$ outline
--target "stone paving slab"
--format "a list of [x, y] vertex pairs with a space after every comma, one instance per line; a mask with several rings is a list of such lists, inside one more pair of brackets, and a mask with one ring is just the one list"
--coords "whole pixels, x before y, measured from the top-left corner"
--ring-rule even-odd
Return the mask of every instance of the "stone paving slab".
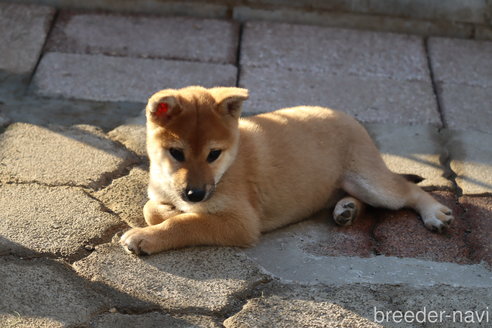
[[436, 82], [441, 82], [483, 87], [492, 87], [492, 65], [490, 65], [492, 58], [492, 41], [467, 40], [463, 39], [439, 38], [429, 38], [428, 43], [429, 53], [433, 72]]
[[29, 75], [34, 69], [48, 33], [50, 25], [54, 15], [55, 10], [51, 7], [32, 5], [23, 5], [4, 3], [0, 3], [0, 71], [5, 71], [14, 74], [22, 74]]
[[93, 193], [93, 196], [100, 200], [108, 208], [119, 216], [123, 220], [132, 227], [140, 226], [146, 226], [143, 216], [143, 208], [148, 199], [147, 194], [147, 189], [149, 176], [147, 167], [136, 167], [131, 170], [129, 174], [120, 178], [114, 179], [110, 185], [105, 188]]
[[414, 80], [430, 82], [427, 62], [423, 42], [421, 38], [414, 36], [343, 29], [284, 24], [275, 24], [263, 22], [254, 22], [245, 24], [241, 45], [241, 66], [271, 67], [303, 71], [307, 70], [338, 75], [376, 76], [398, 80]]
[[[4, 104], [0, 104], [0, 111], [6, 119], [12, 122], [23, 122], [43, 126], [58, 125], [69, 126], [79, 124], [85, 124], [98, 126], [106, 131], [113, 129], [122, 124], [130, 117], [137, 115], [142, 109], [142, 103], [102, 102], [98, 102], [79, 100], [55, 99], [40, 98], [35, 96], [26, 96], [21, 98], [6, 100]], [[0, 99], [4, 96], [6, 98], [11, 97], [12, 94], [8, 94], [8, 90], [0, 89]]]
[[117, 290], [128, 294], [135, 298], [154, 303], [166, 310], [181, 310], [192, 309], [216, 313], [222, 313], [237, 302], [236, 298], [245, 293], [253, 286], [268, 278], [259, 271], [254, 263], [241, 253], [232, 248], [191, 248], [175, 251], [166, 252], [148, 257], [138, 257], [127, 254], [119, 244], [106, 244], [97, 247], [91, 255], [79, 261], [74, 263], [75, 270], [82, 276], [89, 280], [103, 283]]
[[463, 130], [477, 130], [486, 133], [491, 133], [492, 117], [492, 87], [482, 87], [470, 86], [462, 84], [443, 83], [437, 86], [441, 107], [443, 110], [443, 115], [444, 121], [449, 128]]
[[99, 55], [90, 55], [55, 53], [45, 53], [34, 76], [32, 92], [38, 96], [83, 99], [97, 101], [123, 101], [145, 103], [150, 96], [158, 90], [166, 88], [179, 88], [191, 85], [201, 85], [207, 87], [236, 85], [237, 68], [232, 65], [152, 59], [114, 57]]
[[239, 27], [236, 22], [184, 17], [175, 17], [89, 13], [81, 13], [64, 11], [58, 17], [47, 44], [47, 52], [62, 52], [86, 54], [100, 54], [130, 57], [160, 58], [231, 64], [235, 64], [238, 43]]
[[452, 130], [448, 132], [450, 135], [447, 147], [449, 148], [451, 159], [450, 166], [452, 171], [456, 173], [456, 182], [461, 189], [464, 195], [481, 194], [492, 194], [492, 150], [490, 146], [492, 143], [492, 135], [471, 130], [463, 131]]
[[95, 314], [107, 308], [109, 303], [108, 299], [91, 289], [86, 281], [76, 276], [64, 265], [55, 261], [45, 259], [21, 260], [8, 257], [0, 257], [0, 280], [2, 284], [0, 291], [0, 327], [36, 327], [49, 328], [73, 326], [87, 321]]
[[122, 228], [121, 222], [115, 215], [105, 212], [99, 203], [78, 188], [60, 187], [48, 187], [34, 184], [30, 185], [26, 184], [19, 185], [3, 184], [0, 188], [0, 203], [9, 205], [0, 207], [0, 253], [9, 253], [32, 256], [38, 253], [69, 257], [87, 254], [83, 247], [109, 239], [118, 230]]
[[[459, 222], [452, 228], [451, 239], [448, 235], [440, 236], [427, 231], [416, 215], [408, 218], [401, 217], [401, 212], [395, 212], [404, 223], [396, 226], [402, 228], [393, 235], [386, 235], [386, 243], [381, 237], [383, 228], [388, 226], [384, 220], [375, 237], [370, 231], [375, 225], [370, 216], [363, 218], [353, 226], [340, 228], [332, 227], [331, 219], [322, 217], [306, 221], [280, 229], [262, 236], [257, 246], [243, 250], [247, 255], [273, 277], [288, 283], [338, 285], [354, 283], [387, 284], [406, 284], [414, 286], [430, 286], [442, 284], [470, 287], [481, 287], [492, 286], [492, 277], [489, 270], [484, 265], [464, 265], [438, 261], [467, 262], [463, 257], [463, 224]], [[401, 240], [394, 248], [392, 255], [390, 246], [381, 250], [391, 255], [417, 257], [421, 258], [402, 258], [394, 256], [377, 256], [363, 257], [374, 253], [378, 246], [391, 245], [390, 241]], [[379, 214], [373, 214], [373, 220], [377, 218]], [[450, 201], [446, 197], [439, 200]], [[459, 258], [451, 258], [457, 254]], [[446, 205], [453, 205], [447, 201]], [[407, 249], [406, 243], [410, 242]]]
[[[146, 135], [145, 118], [141, 118], [142, 124], [127, 124], [121, 125], [112, 130], [113, 131], [108, 132], [108, 136], [113, 140], [122, 143], [126, 147], [138, 155], [142, 157], [147, 157], [146, 144]], [[138, 117], [133, 120], [141, 119]]]
[[426, 124], [441, 125], [435, 98], [429, 83], [420, 81], [398, 81], [376, 77], [338, 76], [318, 71], [308, 71], [298, 72], [291, 70], [283, 70], [272, 66], [264, 67], [255, 67], [247, 66], [240, 69], [240, 86], [250, 89], [250, 98], [244, 105], [244, 114], [251, 114], [270, 111], [285, 107], [292, 107], [300, 105], [314, 105], [332, 108], [346, 112], [365, 122], [380, 122], [404, 124]]
[[456, 129], [471, 130], [477, 129], [489, 133], [492, 122], [492, 113], [491, 109], [492, 103], [492, 64], [492, 42], [443, 38], [430, 38], [428, 42], [429, 54], [445, 121], [449, 127]]
[[91, 321], [89, 327], [94, 328], [110, 328], [133, 327], [158, 328], [166, 327], [167, 328], [188, 328], [197, 327], [218, 328], [223, 327], [218, 324], [210, 317], [195, 315], [176, 315], [172, 316], [156, 312], [146, 313], [147, 314], [132, 315], [115, 313], [113, 314], [104, 314]]
[[414, 212], [409, 210], [392, 211], [386, 210], [380, 210], [378, 215], [378, 222], [374, 230], [374, 236], [376, 240], [376, 249], [378, 253], [388, 256], [407, 257], [417, 258], [441, 262], [451, 262], [463, 264], [479, 263], [470, 259], [470, 249], [465, 240], [464, 232], [469, 228], [467, 221], [462, 218], [462, 212], [455, 199], [453, 194], [448, 192], [432, 192], [432, 196], [452, 210], [456, 219], [445, 233], [439, 234], [433, 233], [426, 229], [418, 215]]
[[261, 297], [250, 299], [240, 312], [224, 321], [225, 328], [252, 327], [333, 327], [383, 327], [371, 321], [371, 312], [374, 307], [381, 308], [388, 308], [388, 303], [383, 300], [379, 300], [369, 288], [360, 287], [356, 285], [345, 289], [321, 286], [311, 286], [279, 285], [267, 290]]
[[492, 226], [492, 197], [476, 197], [464, 196], [459, 199], [461, 205], [465, 208], [464, 218], [469, 223], [469, 230], [467, 230], [466, 241], [470, 244], [472, 249], [471, 258], [477, 262], [482, 261], [488, 263], [489, 267], [492, 268], [492, 240], [491, 236]]
[[5, 132], [0, 135], [0, 181], [13, 182], [36, 182], [49, 185], [69, 185], [93, 188], [99, 188], [114, 176], [121, 175], [126, 168], [138, 161], [137, 157], [112, 141], [98, 128], [86, 125], [81, 125], [70, 127], [55, 127], [45, 128], [23, 123], [17, 123], [9, 126]]
[[[250, 299], [240, 312], [225, 321], [224, 326], [228, 328], [246, 327], [377, 327], [463, 327], [466, 323], [460, 321], [459, 313], [454, 317], [457, 322], [453, 322], [453, 311], [477, 311], [477, 315], [482, 315], [482, 324], [471, 326], [478, 327], [487, 327], [485, 314], [489, 311], [488, 307], [492, 298], [491, 289], [481, 288], [455, 288], [447, 286], [437, 286], [423, 289], [397, 285], [362, 285], [354, 284], [341, 287], [326, 286], [274, 285], [264, 292], [261, 297]], [[413, 312], [413, 321], [409, 314], [405, 319], [386, 315], [388, 311]], [[441, 322], [435, 321], [433, 317], [428, 317], [429, 311], [444, 311]]]
[[451, 180], [445, 178], [447, 173], [444, 167], [441, 163], [441, 158], [447, 153], [444, 146], [443, 136], [439, 134], [438, 130], [435, 126], [425, 125], [374, 124], [364, 124], [380, 151], [387, 166], [394, 172], [407, 175], [416, 175], [423, 179], [418, 185], [424, 188], [429, 189], [439, 188], [442, 189], [452, 189], [453, 185]]

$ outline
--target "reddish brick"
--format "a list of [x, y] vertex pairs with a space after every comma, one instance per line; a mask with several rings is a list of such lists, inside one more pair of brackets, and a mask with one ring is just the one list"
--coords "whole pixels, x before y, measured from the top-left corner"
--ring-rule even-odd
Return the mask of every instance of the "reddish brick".
[[343, 227], [336, 225], [332, 218], [332, 214], [326, 211], [317, 216], [316, 222], [319, 224], [319, 229], [323, 231], [317, 236], [322, 236], [318, 239], [310, 240], [302, 244], [302, 249], [311, 254], [321, 256], [351, 256], [368, 257], [374, 254], [374, 242], [371, 236], [371, 232], [376, 221], [372, 215], [366, 213], [357, 219], [351, 226]]
[[478, 262], [484, 261], [492, 267], [492, 197], [473, 197], [465, 196], [459, 199], [465, 210], [464, 217], [468, 224], [469, 228], [466, 240], [470, 246], [471, 250], [471, 254], [470, 255], [472, 260]]
[[433, 233], [426, 229], [421, 220], [416, 213], [410, 210], [391, 211], [385, 210], [377, 210], [379, 222], [374, 230], [374, 236], [376, 239], [376, 251], [386, 256], [410, 257], [443, 262], [452, 262], [464, 264], [470, 263], [469, 255], [470, 251], [465, 242], [465, 232], [467, 229], [467, 223], [463, 220], [461, 211], [452, 194], [448, 192], [433, 192], [432, 195], [438, 200], [453, 210], [455, 220], [449, 229], [442, 234]]

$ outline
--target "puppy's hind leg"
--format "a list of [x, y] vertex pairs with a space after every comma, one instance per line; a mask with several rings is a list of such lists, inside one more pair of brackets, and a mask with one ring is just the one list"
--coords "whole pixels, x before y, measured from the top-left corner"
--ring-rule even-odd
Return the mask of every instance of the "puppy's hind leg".
[[333, 211], [333, 216], [335, 223], [341, 226], [346, 226], [350, 225], [355, 221], [362, 211], [364, 207], [364, 204], [356, 198], [349, 196], [343, 198], [337, 202]]
[[451, 210], [437, 201], [430, 195], [414, 184], [406, 180], [402, 177], [392, 172], [386, 167], [382, 159], [378, 165], [365, 166], [368, 169], [363, 169], [356, 172], [348, 173], [344, 179], [342, 186], [345, 191], [358, 198], [365, 203], [375, 207], [382, 207], [396, 210], [405, 207], [410, 207], [419, 213], [425, 226], [430, 230], [440, 232], [454, 220]]

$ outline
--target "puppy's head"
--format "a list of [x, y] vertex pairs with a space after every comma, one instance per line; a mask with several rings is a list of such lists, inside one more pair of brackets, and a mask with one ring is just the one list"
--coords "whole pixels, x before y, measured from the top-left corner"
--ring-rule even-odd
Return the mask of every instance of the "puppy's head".
[[236, 155], [239, 139], [238, 121], [241, 111], [242, 102], [247, 99], [248, 93], [246, 89], [236, 88], [217, 88], [207, 89], [200, 87], [189, 87], [180, 90], [168, 89], [157, 92], [150, 98], [146, 108], [147, 124], [147, 148], [151, 164], [151, 169], [158, 173], [153, 176], [162, 181], [155, 181], [172, 190], [166, 190], [172, 197], [193, 203], [204, 201], [210, 198], [218, 182], [232, 163]]

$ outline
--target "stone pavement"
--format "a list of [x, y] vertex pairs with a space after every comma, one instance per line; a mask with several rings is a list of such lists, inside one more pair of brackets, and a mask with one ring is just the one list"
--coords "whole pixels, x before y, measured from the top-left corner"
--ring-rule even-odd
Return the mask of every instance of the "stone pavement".
[[[260, 22], [238, 22], [207, 19], [63, 11], [47, 7], [0, 3], [0, 327], [465, 327], [492, 326], [492, 107], [492, 42], [415, 36], [322, 27]], [[192, 84], [248, 87], [251, 97], [245, 104], [245, 115], [301, 104], [321, 105], [348, 112], [365, 124], [392, 170], [406, 175], [454, 210], [456, 221], [444, 235], [429, 233], [414, 212], [373, 209], [351, 227], [336, 227], [328, 212], [263, 236], [258, 245], [248, 249], [205, 247], [189, 248], [146, 257], [129, 256], [117, 245], [118, 234], [133, 226], [143, 226], [142, 207], [145, 202], [148, 164], [144, 150], [144, 126], [124, 123], [139, 114], [148, 96], [157, 89], [181, 87]]]

